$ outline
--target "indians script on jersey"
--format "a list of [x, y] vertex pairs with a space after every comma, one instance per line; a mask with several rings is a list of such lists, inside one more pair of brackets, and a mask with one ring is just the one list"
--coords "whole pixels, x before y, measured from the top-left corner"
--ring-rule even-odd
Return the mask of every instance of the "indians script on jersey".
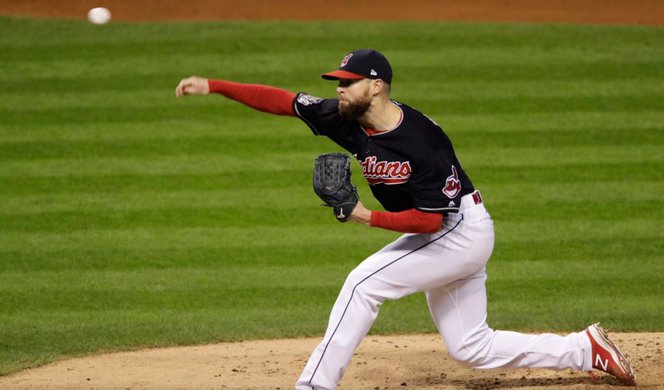
[[402, 162], [398, 161], [377, 161], [377, 156], [367, 156], [364, 161], [360, 161], [363, 170], [363, 174], [370, 185], [383, 184], [393, 185], [396, 184], [403, 184], [409, 180], [412, 169], [409, 161]]

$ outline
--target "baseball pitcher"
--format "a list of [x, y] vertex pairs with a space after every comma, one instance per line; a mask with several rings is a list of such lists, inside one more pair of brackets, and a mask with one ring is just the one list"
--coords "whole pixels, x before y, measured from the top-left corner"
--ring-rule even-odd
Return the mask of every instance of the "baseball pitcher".
[[350, 160], [343, 154], [321, 155], [314, 163], [314, 191], [332, 210], [336, 219], [406, 233], [363, 261], [348, 276], [331, 311], [327, 330], [321, 342], [313, 352], [295, 385], [296, 389], [336, 389], [357, 347], [370, 329], [384, 301], [398, 299], [417, 292], [425, 293], [432, 318], [452, 358], [479, 369], [503, 367], [570, 369], [590, 372], [593, 368], [609, 373], [628, 385], [635, 385], [634, 372], [628, 361], [597, 323], [582, 331], [563, 336], [552, 334], [526, 334], [491, 329], [486, 322], [486, 265], [494, 247], [494, 227], [482, 196], [475, 187], [456, 155], [451, 140], [436, 122], [414, 108], [391, 99], [392, 68], [385, 56], [375, 50], [363, 49], [347, 53], [336, 70], [323, 74], [322, 78], [337, 81], [336, 98], [323, 98], [267, 86], [193, 77], [183, 79], [176, 88], [176, 96], [220, 94], [263, 112], [296, 117], [303, 121], [315, 135], [328, 137], [357, 160], [374, 196], [383, 207], [383, 211], [367, 209], [358, 197], [350, 178]]

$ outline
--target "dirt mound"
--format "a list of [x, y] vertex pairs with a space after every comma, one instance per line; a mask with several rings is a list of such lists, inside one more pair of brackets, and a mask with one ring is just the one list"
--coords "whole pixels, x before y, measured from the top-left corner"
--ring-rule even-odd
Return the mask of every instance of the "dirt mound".
[[[291, 389], [304, 366], [309, 355], [320, 339], [301, 339], [268, 340], [116, 353], [63, 361], [0, 379], [0, 388], [8, 390], [47, 389], [60, 390], [121, 389], [141, 390], [186, 389]], [[594, 382], [587, 373], [536, 369], [500, 369], [481, 371], [465, 367], [448, 357], [439, 335], [405, 335], [401, 336], [369, 336], [362, 342], [341, 383], [339, 389], [426, 389], [465, 389], [478, 390], [501, 389], [610, 389], [620, 385], [617, 380], [599, 372]], [[664, 333], [612, 333], [611, 337], [634, 364], [639, 387], [664, 390], [664, 375], [661, 368], [664, 364]]]

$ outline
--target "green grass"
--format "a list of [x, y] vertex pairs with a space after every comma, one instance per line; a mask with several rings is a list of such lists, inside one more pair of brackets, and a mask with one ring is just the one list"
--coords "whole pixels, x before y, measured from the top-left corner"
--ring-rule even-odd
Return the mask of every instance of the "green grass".
[[[393, 96], [427, 113], [450, 133], [466, 171], [481, 190], [496, 224], [497, 244], [489, 267], [489, 323], [501, 329], [569, 331], [599, 320], [614, 330], [664, 331], [664, 63], [663, 28], [548, 25], [409, 23], [286, 23], [112, 24], [100, 27], [81, 22], [0, 18], [0, 349], [0, 375], [65, 357], [108, 351], [246, 339], [322, 335], [330, 308], [349, 270], [398, 235], [335, 221], [311, 191], [311, 171], [316, 154], [339, 149], [327, 140], [313, 138], [305, 125], [296, 120], [260, 114], [218, 96], [174, 99], [174, 86], [190, 74], [267, 84], [329, 97], [335, 88], [317, 76], [335, 67], [344, 52], [359, 47], [377, 47], [391, 59], [395, 72]], [[435, 332], [421, 293], [385, 304], [372, 333]], [[379, 207], [353, 165], [361, 196], [369, 207]]]

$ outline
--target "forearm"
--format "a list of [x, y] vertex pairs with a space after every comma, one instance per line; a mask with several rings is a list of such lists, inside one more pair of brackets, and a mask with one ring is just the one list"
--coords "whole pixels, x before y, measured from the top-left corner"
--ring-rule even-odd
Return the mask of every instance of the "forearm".
[[412, 209], [400, 212], [395, 212], [373, 211], [366, 209], [360, 201], [353, 211], [350, 218], [352, 221], [373, 227], [377, 227], [389, 230], [407, 233], [433, 233], [439, 230], [441, 226], [443, 218], [442, 214], [429, 213], [423, 212], [416, 209]]
[[295, 116], [292, 105], [296, 94], [290, 91], [270, 86], [257, 84], [246, 84], [222, 80], [208, 79], [209, 92], [220, 94], [226, 97], [244, 104], [250, 107], [263, 112], [279, 115]]

